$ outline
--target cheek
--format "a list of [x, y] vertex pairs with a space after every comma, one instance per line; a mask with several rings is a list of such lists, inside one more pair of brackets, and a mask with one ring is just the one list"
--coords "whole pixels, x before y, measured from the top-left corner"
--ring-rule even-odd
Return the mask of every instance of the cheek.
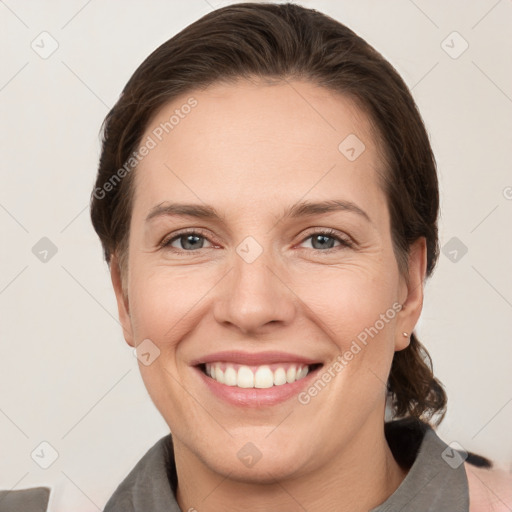
[[[296, 293], [308, 307], [312, 315], [324, 324], [329, 333], [335, 340], [344, 341], [357, 338], [359, 334], [378, 323], [377, 327], [379, 331], [384, 330], [393, 324], [396, 313], [396, 290], [391, 273], [383, 274], [372, 268], [353, 265], [333, 268], [327, 266], [314, 274], [304, 275], [295, 284]], [[381, 315], [385, 316], [381, 322]]]
[[138, 272], [133, 272], [130, 284], [130, 311], [135, 339], [137, 344], [147, 339], [154, 343], [159, 351], [158, 357], [149, 365], [139, 364], [139, 369], [146, 388], [154, 403], [166, 419], [183, 417], [185, 413], [189, 415], [189, 421], [201, 422], [201, 417], [193, 418], [197, 412], [194, 408], [186, 411], [186, 399], [184, 402], [182, 383], [185, 378], [184, 370], [180, 362], [181, 344], [197, 325], [202, 314], [202, 300], [210, 287], [203, 279], [198, 278], [198, 271], [192, 272], [190, 266], [187, 272], [178, 268], [152, 267], [141, 264], [136, 268], [134, 259], [134, 267]]
[[361, 395], [380, 397], [385, 390], [394, 351], [395, 329], [396, 317], [401, 305], [397, 303], [396, 285], [393, 273], [382, 273], [377, 268], [363, 267], [354, 265], [335, 269], [324, 269], [316, 275], [314, 280], [309, 276], [298, 290], [298, 294], [308, 306], [304, 312], [310, 315], [310, 320], [320, 326], [324, 333], [335, 346], [336, 352], [330, 366], [333, 374], [343, 376], [334, 379], [337, 383], [334, 387], [349, 385], [356, 388]]
[[204, 271], [192, 270], [191, 266], [182, 268], [148, 267], [141, 264], [133, 274], [130, 289], [130, 305], [132, 324], [137, 341], [148, 338], [155, 342], [162, 351], [171, 350], [192, 326], [197, 324], [202, 309], [201, 305], [215, 281], [212, 276], [207, 276]]

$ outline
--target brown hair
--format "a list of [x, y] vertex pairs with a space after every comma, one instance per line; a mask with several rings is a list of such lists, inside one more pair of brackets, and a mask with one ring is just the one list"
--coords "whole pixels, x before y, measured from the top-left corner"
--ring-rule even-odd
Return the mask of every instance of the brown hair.
[[[119, 256], [121, 271], [126, 267], [133, 186], [134, 155], [150, 120], [162, 106], [178, 96], [221, 81], [257, 78], [268, 80], [302, 79], [352, 98], [368, 114], [385, 159], [384, 168], [379, 177], [386, 196], [391, 220], [391, 230], [394, 252], [402, 275], [408, 276], [407, 262], [410, 245], [420, 237], [426, 237], [427, 253], [427, 277], [431, 276], [439, 255], [437, 220], [439, 207], [439, 194], [435, 160], [424, 124], [409, 90], [393, 66], [365, 41], [344, 25], [320, 12], [293, 4], [239, 3], [215, 10], [190, 25], [155, 50], [138, 68], [125, 86], [119, 99], [104, 121], [102, 149], [96, 183], [91, 198], [91, 216], [93, 225], [102, 242], [105, 259], [110, 264], [112, 253]], [[447, 398], [441, 384], [434, 376], [430, 356], [413, 333], [408, 347], [395, 353], [388, 382], [388, 387], [395, 417], [411, 416], [429, 421], [436, 415], [438, 424], [445, 415]]]

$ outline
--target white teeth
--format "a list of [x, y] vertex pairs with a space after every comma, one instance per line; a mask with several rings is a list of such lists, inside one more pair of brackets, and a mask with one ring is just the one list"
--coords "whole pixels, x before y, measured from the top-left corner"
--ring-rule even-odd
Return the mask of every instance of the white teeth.
[[274, 385], [282, 385], [286, 383], [286, 373], [284, 369], [285, 368], [279, 367], [274, 373]]
[[286, 374], [286, 379], [288, 383], [292, 383], [295, 381], [296, 375], [296, 367], [292, 366], [290, 366], [287, 371]]
[[215, 370], [215, 380], [216, 380], [221, 383], [225, 383], [225, 378], [223, 370], [219, 367], [218, 366]]
[[273, 386], [274, 382], [273, 383], [274, 377], [270, 367], [266, 366], [260, 366], [257, 370], [254, 376], [254, 387], [259, 388], [269, 388]]
[[233, 367], [231, 366], [227, 366], [224, 373], [224, 384], [225, 384], [229, 386], [237, 386], [237, 373]]
[[254, 375], [250, 368], [246, 366], [240, 366], [237, 376], [237, 386], [243, 388], [254, 388]]
[[[307, 366], [303, 366], [303, 367], [299, 369], [296, 375], [296, 380], [298, 380], [306, 376], [309, 372], [309, 367]], [[218, 371], [217, 369], [216, 371]]]
[[288, 369], [282, 366], [277, 367], [273, 372], [269, 365], [263, 365], [256, 368], [254, 373], [250, 366], [242, 365], [240, 366], [227, 363], [206, 363], [206, 374], [218, 382], [230, 386], [236, 386], [242, 388], [258, 388], [262, 389], [292, 383], [305, 377], [309, 372], [309, 368], [307, 365], [297, 364], [286, 365]]

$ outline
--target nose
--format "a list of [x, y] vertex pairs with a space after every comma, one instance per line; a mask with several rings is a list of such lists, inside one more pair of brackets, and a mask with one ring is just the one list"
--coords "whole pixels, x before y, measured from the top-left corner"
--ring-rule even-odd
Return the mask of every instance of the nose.
[[219, 284], [218, 294], [214, 302], [214, 314], [216, 321], [227, 326], [235, 327], [245, 335], [263, 333], [268, 330], [271, 324], [289, 325], [295, 316], [298, 302], [297, 297], [293, 292], [293, 287], [288, 278], [286, 270], [282, 265], [277, 265], [274, 257], [269, 250], [264, 250], [254, 261], [243, 257], [238, 254], [234, 254], [234, 261], [232, 269]]

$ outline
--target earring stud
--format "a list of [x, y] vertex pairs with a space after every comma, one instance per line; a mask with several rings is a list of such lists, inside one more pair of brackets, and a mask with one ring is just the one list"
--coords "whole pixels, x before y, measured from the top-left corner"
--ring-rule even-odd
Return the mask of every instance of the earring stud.
[[402, 333], [404, 337], [409, 337], [409, 334], [406, 332], [404, 332]]

